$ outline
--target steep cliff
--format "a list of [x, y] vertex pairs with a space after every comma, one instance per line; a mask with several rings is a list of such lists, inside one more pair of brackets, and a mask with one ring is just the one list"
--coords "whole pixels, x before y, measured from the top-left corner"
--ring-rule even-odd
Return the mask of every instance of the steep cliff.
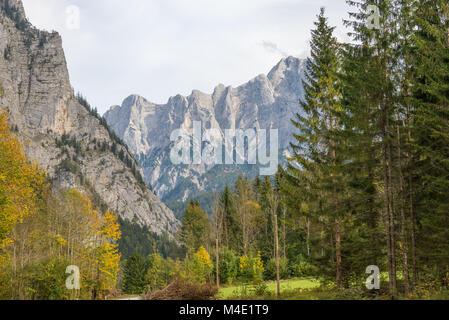
[[208, 166], [204, 164], [198, 165], [172, 165], [169, 155], [171, 146], [170, 135], [176, 129], [190, 130], [194, 121], [202, 121], [202, 129], [217, 129], [223, 135], [226, 129], [278, 129], [281, 155], [289, 146], [294, 128], [290, 120], [301, 110], [299, 102], [303, 95], [302, 81], [304, 74], [305, 61], [292, 57], [283, 59], [266, 75], [260, 75], [248, 82], [236, 88], [218, 85], [212, 94], [207, 94], [194, 90], [190, 96], [185, 97], [180, 95], [170, 98], [166, 105], [156, 105], [137, 95], [132, 95], [125, 99], [121, 106], [114, 106], [105, 114], [105, 118], [111, 127], [137, 157], [147, 179], [153, 186], [158, 195], [167, 203], [174, 201], [183, 201], [202, 192], [224, 188], [225, 183], [233, 183], [238, 174], [242, 174], [253, 177], [259, 174], [258, 165]]
[[145, 185], [141, 177], [141, 172], [125, 145], [109, 130], [104, 120], [90, 110], [85, 102], [75, 96], [71, 86], [60, 34], [41, 31], [31, 26], [27, 20], [20, 0], [0, 0], [0, 85], [4, 90], [4, 96], [0, 98], [0, 105], [8, 108], [13, 126], [25, 146], [27, 155], [46, 169], [55, 186], [69, 187], [75, 186], [89, 194], [98, 205], [112, 210], [123, 218], [149, 228], [153, 232], [159, 234], [165, 231], [172, 233], [176, 230], [179, 223], [171, 212]]

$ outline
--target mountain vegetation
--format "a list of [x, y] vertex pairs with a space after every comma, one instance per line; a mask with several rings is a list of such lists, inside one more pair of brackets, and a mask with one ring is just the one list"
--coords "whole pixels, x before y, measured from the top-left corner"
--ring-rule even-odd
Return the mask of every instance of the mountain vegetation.
[[[345, 23], [350, 30], [351, 43], [340, 43], [327, 19], [325, 9], [320, 10], [311, 35], [311, 55], [305, 62], [302, 81], [303, 95], [296, 105], [297, 111], [290, 120], [294, 131], [289, 138], [291, 153], [275, 175], [251, 178], [239, 175], [221, 189], [211, 190], [201, 202], [191, 198], [183, 208], [181, 225], [176, 231], [156, 233], [147, 225], [116, 215], [92, 188], [56, 188], [48, 173], [27, 157], [19, 137], [24, 127], [9, 121], [13, 116], [4, 108], [0, 110], [0, 299], [104, 299], [121, 293], [144, 296], [148, 299], [209, 299], [215, 297], [219, 288], [240, 288], [236, 298], [303, 298], [307, 293], [316, 297], [339, 299], [418, 299], [449, 298], [449, 99], [449, 5], [446, 0], [385, 0], [377, 3], [377, 9], [373, 11], [372, 0], [347, 0], [352, 9]], [[59, 171], [81, 175], [86, 147], [77, 137], [64, 133], [53, 141], [65, 158], [56, 165]], [[117, 156], [122, 167], [134, 172], [127, 178], [139, 180], [138, 169], [122, 141], [107, 129], [111, 143], [94, 140], [87, 147]], [[80, 287], [70, 291], [66, 286], [67, 266], [78, 266], [81, 272]], [[281, 285], [282, 280], [306, 282], [312, 291], [285, 291]], [[380, 288], [372, 290], [367, 287], [369, 267], [379, 268]], [[98, 121], [97, 112], [78, 94], [77, 101]], [[8, 6], [8, 17], [16, 18], [16, 8]], [[276, 293], [268, 293], [268, 280], [274, 289]], [[271, 73], [270, 81], [277, 84], [278, 78]], [[194, 92], [195, 99], [206, 98]], [[0, 97], [6, 93], [0, 86]], [[159, 225], [158, 230], [169, 229]]]
[[[76, 298], [83, 299], [99, 299], [115, 289], [120, 259], [117, 242], [121, 234], [116, 216], [111, 212], [100, 215], [85, 196], [75, 189], [66, 190], [62, 192], [52, 192], [45, 172], [27, 160], [19, 140], [11, 133], [6, 111], [2, 110], [0, 114], [0, 265], [0, 299], [24, 299], [51, 300]], [[70, 291], [65, 289], [66, 269], [68, 265], [77, 265], [82, 272], [81, 287], [76, 291]]]
[[[352, 43], [338, 43], [322, 8], [312, 31], [311, 54], [305, 65], [304, 97], [298, 104], [298, 113], [292, 122], [296, 128], [291, 145], [293, 153], [286, 168], [280, 167], [276, 176], [253, 180], [240, 177], [232, 188], [228, 187], [209, 204], [213, 212], [209, 228], [203, 226], [205, 219], [196, 202], [190, 202], [182, 228], [182, 239], [187, 252], [204, 248], [216, 264], [202, 280], [220, 285], [249, 284], [263, 296], [263, 280], [279, 280], [294, 277], [313, 277], [335, 293], [334, 298], [348, 296], [352, 298], [416, 298], [447, 297], [449, 286], [448, 232], [449, 220], [447, 201], [449, 194], [448, 177], [449, 113], [449, 6], [446, 1], [401, 1], [389, 0], [379, 3], [379, 26], [367, 23], [372, 17], [371, 1], [347, 1], [354, 9], [345, 23], [351, 29]], [[366, 289], [367, 269], [371, 265], [380, 269], [380, 290]], [[276, 296], [283, 296], [278, 288]]]

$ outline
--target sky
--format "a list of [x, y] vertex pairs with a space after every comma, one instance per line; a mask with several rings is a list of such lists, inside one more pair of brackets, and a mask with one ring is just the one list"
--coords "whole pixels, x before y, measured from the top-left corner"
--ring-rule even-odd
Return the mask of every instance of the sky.
[[151, 102], [165, 104], [171, 95], [189, 95], [194, 88], [210, 94], [218, 83], [237, 87], [262, 73], [267, 74], [284, 56], [306, 57], [309, 52], [310, 31], [321, 6], [326, 7], [330, 24], [337, 27], [335, 34], [340, 41], [348, 40], [342, 21], [347, 18], [348, 7], [343, 0], [118, 0], [23, 0], [26, 13], [31, 23], [39, 28], [51, 31], [55, 30], [61, 34], [72, 86], [103, 114], [113, 105], [120, 105], [129, 94], [140, 94]]

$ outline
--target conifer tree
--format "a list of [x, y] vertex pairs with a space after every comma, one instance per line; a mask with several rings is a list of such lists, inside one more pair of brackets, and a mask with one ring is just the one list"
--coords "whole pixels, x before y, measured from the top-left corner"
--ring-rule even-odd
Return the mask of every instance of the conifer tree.
[[414, 181], [417, 218], [419, 226], [418, 243], [418, 261], [423, 275], [431, 272], [436, 276], [436, 280], [448, 284], [447, 275], [449, 271], [449, 217], [447, 201], [449, 197], [449, 71], [449, 6], [447, 1], [439, 0], [419, 2], [415, 11], [416, 29], [413, 39], [414, 46], [413, 51], [414, 63], [412, 88], [414, 109], [412, 110], [413, 122], [412, 132]]
[[221, 242], [223, 245], [231, 249], [239, 250], [238, 243], [239, 226], [238, 225], [237, 211], [235, 205], [235, 201], [229, 186], [226, 185], [220, 199], [220, 206], [222, 210], [223, 214], [223, 239]]
[[[400, 47], [398, 27], [400, 3], [390, 0], [374, 2], [363, 0], [359, 1], [346, 1], [358, 11], [350, 13], [351, 21], [346, 21], [346, 25], [353, 28], [351, 35], [356, 44], [352, 46], [346, 46], [345, 56], [344, 81], [345, 118], [344, 125], [350, 137], [348, 144], [355, 153], [347, 160], [353, 172], [359, 168], [363, 179], [352, 182], [359, 183], [353, 191], [361, 194], [363, 198], [369, 199], [369, 233], [375, 232], [377, 223], [384, 224], [387, 250], [387, 261], [390, 293], [395, 294], [397, 287], [397, 238], [396, 233], [397, 217], [401, 201], [397, 182], [401, 165], [396, 156], [398, 148], [397, 126], [399, 122], [398, 95], [395, 74], [401, 70], [397, 53]], [[373, 15], [377, 15], [378, 25], [370, 23]], [[376, 246], [372, 252], [372, 259], [378, 260]], [[381, 186], [381, 193], [376, 188], [377, 184]]]
[[322, 8], [315, 24], [316, 28], [312, 30], [311, 51], [311, 56], [307, 61], [304, 85], [305, 97], [301, 104], [304, 113], [298, 113], [293, 123], [299, 132], [295, 136], [297, 143], [291, 145], [294, 152], [289, 168], [290, 173], [303, 185], [303, 192], [308, 194], [308, 198], [319, 202], [320, 206], [316, 208], [315, 216], [325, 215], [329, 222], [333, 226], [335, 253], [335, 263], [337, 286], [341, 288], [343, 279], [342, 260], [342, 246], [341, 221], [344, 214], [339, 197], [339, 190], [342, 185], [338, 168], [340, 160], [338, 133], [340, 126], [339, 116], [341, 99], [340, 87], [338, 73], [340, 68], [339, 45], [333, 34], [335, 28], [328, 25], [324, 8]]
[[148, 267], [143, 257], [137, 253], [127, 259], [125, 264], [124, 271], [123, 288], [125, 293], [132, 294], [139, 294], [146, 293], [147, 287], [146, 275]]

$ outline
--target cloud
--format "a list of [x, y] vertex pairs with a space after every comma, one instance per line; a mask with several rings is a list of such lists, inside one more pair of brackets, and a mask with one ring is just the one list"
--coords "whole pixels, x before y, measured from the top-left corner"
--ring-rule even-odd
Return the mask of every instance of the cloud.
[[[341, 26], [341, 22], [346, 13], [343, 0], [254, 0], [243, 2], [239, 0], [169, 0], [163, 1], [151, 0], [23, 0], [26, 13], [32, 23], [40, 28], [57, 31], [61, 34], [72, 84], [75, 90], [82, 92], [93, 106], [103, 113], [112, 105], [117, 105], [131, 93], [138, 93], [156, 103], [166, 103], [169, 97], [178, 94], [189, 95], [193, 89], [211, 93], [218, 83], [237, 86], [262, 73], [267, 73], [281, 58], [289, 54], [309, 52], [310, 30], [321, 6], [327, 6], [331, 24]], [[67, 8], [70, 4], [80, 7], [80, 30], [67, 29]]]
[[284, 57], [287, 57], [288, 55], [287, 53], [279, 48], [278, 45], [270, 41], [263, 41], [261, 44], [268, 52], [275, 53], [280, 55]]

